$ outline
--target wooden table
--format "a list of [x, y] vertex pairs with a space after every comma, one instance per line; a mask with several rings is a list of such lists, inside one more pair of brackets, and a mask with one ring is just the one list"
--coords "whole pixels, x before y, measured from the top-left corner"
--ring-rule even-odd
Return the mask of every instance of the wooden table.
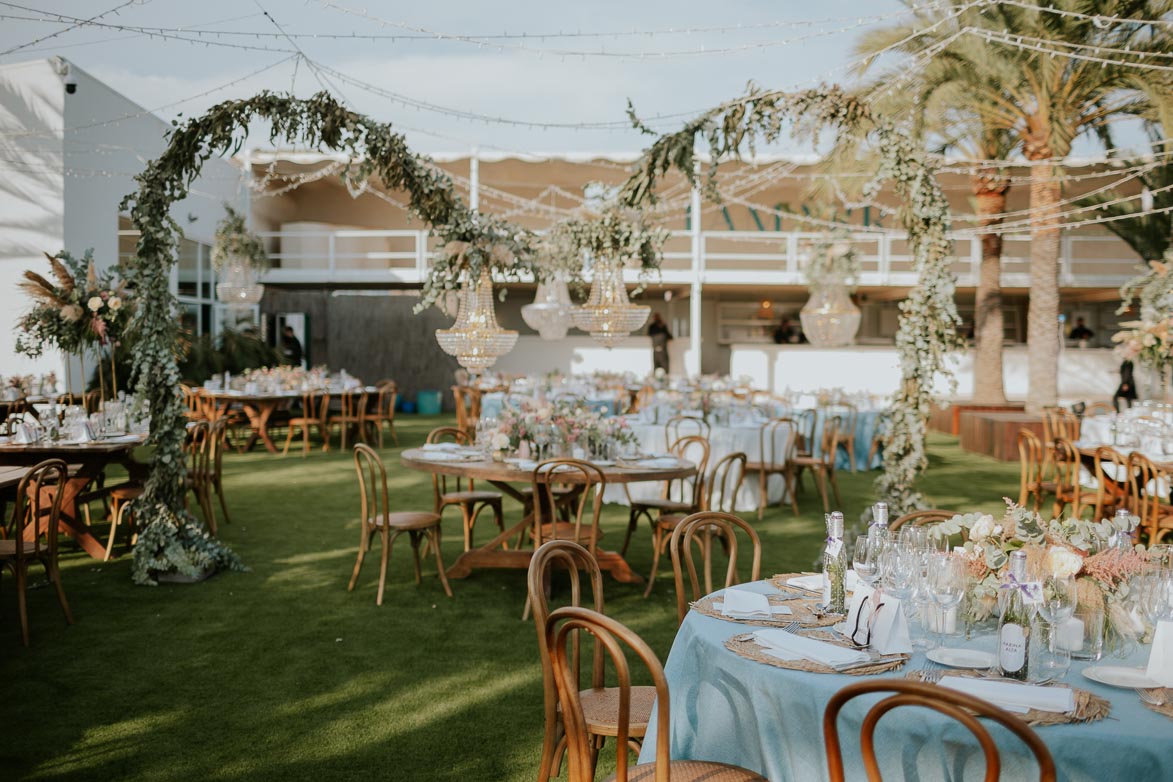
[[274, 412], [290, 405], [293, 401], [302, 398], [300, 393], [288, 392], [269, 394], [251, 394], [229, 391], [213, 391], [204, 389], [200, 392], [211, 402], [213, 418], [219, 418], [225, 415], [233, 403], [239, 404], [248, 419], [251, 432], [243, 450], [250, 450], [259, 439], [270, 453], [278, 453], [279, 449], [268, 434], [268, 423]]
[[[427, 452], [421, 449], [408, 449], [401, 454], [401, 463], [408, 468], [425, 472], [486, 481], [525, 506], [529, 498], [515, 488], [511, 483], [530, 482], [533, 471], [490, 460], [474, 461], [439, 461], [426, 459]], [[477, 568], [527, 569], [534, 549], [505, 549], [506, 542], [516, 536], [523, 535], [534, 522], [532, 512], [484, 545], [464, 552], [446, 572], [449, 578], [464, 578]], [[690, 477], [696, 474], [695, 465], [684, 463], [677, 467], [664, 469], [644, 467], [610, 466], [600, 467], [608, 484], [667, 480]], [[634, 572], [619, 553], [598, 549], [596, 553], [601, 570], [610, 572], [615, 579], [624, 583], [642, 583], [643, 579]], [[582, 482], [582, 476], [568, 473], [566, 477], [569, 483]]]
[[19, 467], [0, 467], [0, 491], [4, 491], [16, 487], [24, 476], [29, 472], [29, 468]]
[[[0, 444], [0, 469], [15, 467], [28, 467], [50, 459], [61, 459], [70, 466], [70, 474], [63, 487], [58, 530], [71, 536], [88, 554], [97, 559], [105, 558], [106, 546], [92, 535], [78, 507], [77, 496], [111, 464], [121, 464], [133, 473], [143, 466], [132, 460], [132, 451], [146, 441], [146, 434], [82, 444], [40, 443], [33, 445]], [[27, 534], [36, 534], [31, 526]]]

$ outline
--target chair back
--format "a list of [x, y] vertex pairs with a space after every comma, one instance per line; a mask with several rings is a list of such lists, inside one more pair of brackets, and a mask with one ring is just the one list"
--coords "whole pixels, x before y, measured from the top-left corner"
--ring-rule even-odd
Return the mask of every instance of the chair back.
[[827, 415], [824, 419], [820, 442], [820, 450], [819, 458], [827, 468], [833, 469], [836, 460], [838, 435], [841, 427], [841, 418], [837, 415], [833, 416]]
[[480, 416], [481, 400], [482, 395], [480, 390], [474, 387], [465, 385], [454, 385], [451, 389], [453, 393], [457, 418], [457, 427], [468, 433], [474, 433]]
[[1048, 407], [1043, 410], [1044, 434], [1044, 439], [1049, 441], [1055, 438], [1063, 438], [1071, 440], [1078, 440], [1080, 433], [1080, 422], [1073, 412], [1063, 407]]
[[83, 396], [83, 403], [86, 409], [87, 414], [98, 413], [101, 405], [101, 392], [97, 389], [86, 392]]
[[796, 419], [788, 417], [782, 417], [768, 421], [762, 425], [759, 431], [759, 453], [761, 465], [771, 471], [780, 471], [794, 455], [799, 435], [799, 425]]
[[397, 389], [397, 384], [393, 381], [386, 380], [380, 382], [377, 386], [378, 392], [376, 412], [376, 417], [386, 420], [392, 420], [394, 417], [398, 396]]
[[664, 498], [689, 503], [691, 507], [699, 509], [704, 493], [704, 479], [706, 475], [711, 452], [709, 440], [701, 435], [690, 435], [677, 439], [668, 450], [678, 459], [696, 464], [697, 472], [692, 478], [683, 478], [666, 481]]
[[858, 419], [858, 409], [856, 405], [846, 401], [830, 403], [824, 409], [828, 416], [833, 415], [839, 419], [837, 434], [849, 435], [855, 432]]
[[361, 523], [365, 527], [375, 524], [378, 519], [385, 520], [388, 509], [388, 495], [386, 471], [378, 452], [366, 444], [354, 445], [354, 461], [359, 483], [360, 493]]
[[222, 473], [222, 459], [227, 446], [227, 436], [228, 420], [222, 417], [209, 425], [208, 435], [209, 461], [210, 475], [214, 482], [219, 485]]
[[39, 463], [30, 469], [18, 483], [8, 536], [15, 543], [15, 559], [36, 558], [46, 555], [54, 557], [57, 549], [58, 523], [62, 498], [61, 489], [68, 477], [67, 463], [59, 459], [50, 459]]
[[1017, 434], [1017, 443], [1020, 459], [1020, 489], [1018, 500], [1019, 506], [1026, 506], [1030, 495], [1039, 493], [1042, 475], [1043, 453], [1042, 443], [1034, 432], [1022, 427]]
[[[709, 553], [713, 536], [722, 539], [728, 558], [724, 589], [744, 582], [739, 578], [737, 569], [738, 555], [737, 529], [742, 530], [750, 540], [752, 555], [749, 581], [756, 581], [760, 578], [761, 555], [760, 538], [751, 526], [736, 515], [713, 511], [702, 511], [685, 517], [675, 528], [669, 542], [669, 548], [675, 580], [678, 622], [683, 622], [690, 603], [703, 597], [702, 586], [693, 558], [692, 544], [697, 543], [704, 549], [703, 564], [705, 568], [703, 585], [706, 590], [711, 591], [712, 577], [712, 561]], [[687, 592], [685, 580], [686, 573], [688, 577]]]
[[[669, 689], [663, 669], [656, 655], [638, 635], [617, 621], [590, 609], [568, 606], [557, 609], [547, 617], [545, 628], [547, 645], [550, 650], [554, 679], [565, 729], [570, 782], [587, 782], [593, 778], [594, 741], [589, 732], [579, 693], [580, 689], [578, 667], [570, 658], [579, 648], [568, 651], [568, 645], [581, 632], [588, 632], [593, 638], [596, 658], [606, 663], [608, 658], [614, 670], [618, 693], [615, 782], [629, 782], [630, 707], [632, 690], [631, 673], [625, 648], [633, 652], [647, 669], [656, 691], [656, 716], [658, 725], [670, 726]], [[670, 729], [657, 730], [654, 777], [649, 782], [670, 782]]]
[[1137, 533], [1147, 533], [1150, 546], [1160, 541], [1162, 516], [1173, 514], [1173, 510], [1167, 503], [1169, 487], [1173, 485], [1173, 471], [1157, 465], [1141, 452], [1131, 452], [1128, 458], [1129, 480], [1129, 491], [1131, 510], [1140, 518]]
[[194, 388], [185, 384], [181, 384], [180, 388], [185, 408], [186, 417], [190, 420], [198, 420], [203, 417], [203, 412], [200, 397], [199, 389]]
[[875, 732], [877, 723], [889, 712], [904, 705], [927, 708], [958, 721], [971, 732], [978, 741], [985, 759], [985, 782], [997, 782], [1001, 774], [1001, 761], [996, 741], [978, 718], [983, 717], [995, 721], [1021, 739], [1038, 762], [1040, 782], [1053, 782], [1056, 778], [1056, 768], [1051, 754], [1039, 736], [1021, 719], [984, 700], [934, 684], [895, 679], [882, 679], [851, 684], [838, 691], [829, 701], [824, 713], [823, 730], [831, 782], [844, 782], [846, 778], [837, 723], [839, 714], [845, 705], [855, 698], [883, 694], [888, 696], [870, 706], [863, 719], [860, 734], [860, 746], [864, 767], [870, 782], [878, 782], [881, 778], [876, 752]]
[[1129, 499], [1130, 471], [1128, 458], [1111, 446], [1098, 446], [1094, 453], [1094, 473], [1097, 485], [1096, 516], [1094, 520], [1099, 521], [1105, 505], [1115, 505], [1123, 502], [1126, 508]]
[[688, 416], [678, 415], [669, 419], [665, 425], [666, 443], [670, 444], [675, 442], [683, 436], [698, 435], [710, 440], [711, 427], [704, 419]]
[[[911, 512], [901, 516], [889, 524], [889, 531], [895, 532], [905, 525], [916, 526], [932, 526], [949, 520], [958, 514], [954, 511], [939, 509], [926, 509]], [[968, 539], [967, 533], [963, 527], [961, 534], [963, 541]]]
[[1073, 497], [1078, 501], [1080, 490], [1079, 478], [1081, 465], [1080, 453], [1071, 440], [1063, 437], [1056, 437], [1051, 444], [1051, 453], [1055, 468], [1056, 497]]
[[357, 422], [365, 421], [365, 415], [368, 402], [368, 393], [364, 390], [343, 391], [339, 395], [341, 410], [341, 417], [342, 421]]
[[[588, 540], [587, 548], [592, 555], [596, 554], [603, 495], [606, 485], [605, 475], [598, 467], [586, 461], [570, 458], [554, 458], [538, 464], [532, 474], [534, 513], [535, 518], [534, 537], [535, 547], [541, 547], [544, 524], [557, 522], [556, 503], [553, 488], [558, 485], [573, 485], [576, 490], [581, 489], [576, 500], [571, 503], [571, 523], [574, 531], [570, 539], [577, 541]], [[589, 538], [584, 538], [584, 529], [588, 530]]]
[[1116, 412], [1114, 407], [1110, 402], [1100, 401], [1089, 403], [1085, 410], [1084, 417], [1112, 414]]
[[747, 455], [741, 451], [728, 454], [717, 461], [709, 475], [706, 484], [702, 510], [732, 513], [746, 473]]
[[191, 461], [190, 470], [193, 483], [198, 487], [206, 486], [213, 473], [213, 465], [214, 449], [211, 432], [212, 424], [207, 421], [198, 421], [189, 430], [188, 448]]
[[[434, 493], [435, 511], [439, 512], [442, 495], [452, 491], [474, 490], [474, 481], [470, 479], [433, 473], [432, 480]], [[467, 432], [457, 427], [439, 427], [429, 432], [425, 440], [425, 444], [435, 444], [447, 442], [452, 442], [462, 446], [472, 445], [472, 436]]]
[[324, 389], [319, 391], [308, 391], [302, 394], [302, 410], [304, 419], [312, 419], [323, 423], [328, 420], [331, 397], [330, 393]]

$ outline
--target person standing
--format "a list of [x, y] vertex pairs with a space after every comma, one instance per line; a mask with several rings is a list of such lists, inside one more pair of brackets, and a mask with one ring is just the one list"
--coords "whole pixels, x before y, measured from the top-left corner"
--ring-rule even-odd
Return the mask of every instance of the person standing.
[[654, 370], [662, 370], [666, 375], [669, 371], [669, 365], [668, 342], [674, 338], [659, 313], [653, 313], [646, 333], [652, 339]]
[[303, 349], [291, 326], [287, 325], [283, 327], [282, 336], [282, 353], [286, 364], [297, 367], [302, 366], [303, 354]]
[[1122, 408], [1131, 408], [1132, 404], [1138, 397], [1135, 387], [1134, 374], [1134, 366], [1131, 360], [1125, 359], [1120, 366], [1120, 383], [1113, 397], [1113, 403], [1118, 413], [1122, 412]]
[[773, 333], [773, 340], [775, 344], [786, 344], [791, 342], [794, 337], [794, 329], [789, 318], [783, 316]]

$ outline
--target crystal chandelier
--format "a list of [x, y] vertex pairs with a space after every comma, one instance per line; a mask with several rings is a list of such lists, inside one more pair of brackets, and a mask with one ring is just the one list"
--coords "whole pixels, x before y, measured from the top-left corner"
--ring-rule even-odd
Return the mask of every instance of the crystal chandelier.
[[251, 307], [259, 303], [264, 293], [264, 285], [257, 282], [255, 269], [240, 259], [234, 259], [222, 273], [221, 280], [216, 286], [217, 296], [221, 302], [231, 308]]
[[577, 328], [589, 332], [594, 339], [610, 349], [645, 323], [651, 308], [630, 303], [624, 282], [622, 264], [597, 257], [593, 269], [593, 279], [588, 300], [585, 304], [572, 310], [572, 317]]
[[522, 316], [526, 324], [538, 332], [542, 340], [559, 340], [565, 338], [568, 330], [572, 324], [571, 319], [572, 306], [566, 281], [560, 277], [549, 281], [539, 282], [533, 303], [525, 305], [521, 308]]
[[489, 269], [484, 268], [477, 282], [466, 281], [456, 322], [451, 329], [439, 329], [435, 332], [438, 343], [445, 352], [456, 357], [460, 365], [471, 370], [483, 369], [493, 365], [498, 358], [511, 350], [516, 342], [518, 335], [516, 331], [502, 329], [497, 325], [492, 295], [492, 283]]

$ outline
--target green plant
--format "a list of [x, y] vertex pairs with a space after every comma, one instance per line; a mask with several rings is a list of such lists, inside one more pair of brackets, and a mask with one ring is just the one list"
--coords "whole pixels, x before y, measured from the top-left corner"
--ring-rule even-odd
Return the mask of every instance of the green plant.
[[227, 268], [235, 262], [241, 262], [259, 273], [268, 269], [269, 261], [262, 242], [255, 234], [248, 230], [244, 217], [233, 209], [229, 204], [224, 203], [226, 215], [218, 224], [214, 236], [211, 254], [211, 262], [214, 269], [221, 271]]

